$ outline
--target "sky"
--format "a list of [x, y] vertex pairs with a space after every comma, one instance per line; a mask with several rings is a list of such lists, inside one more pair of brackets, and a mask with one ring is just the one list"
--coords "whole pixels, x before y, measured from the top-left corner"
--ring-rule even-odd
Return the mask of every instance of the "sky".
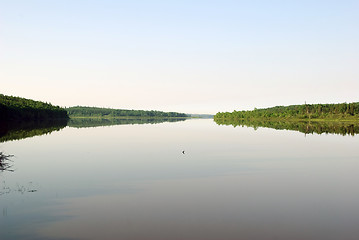
[[305, 0], [292, 1], [268, 0], [209, 0], [205, 1], [199, 0], [130, 0], [0, 0], [0, 93], [43, 101], [65, 107], [78, 105], [130, 109], [154, 110], [214, 114], [220, 111], [247, 110], [274, 106], [313, 103], [359, 102], [359, 1]]

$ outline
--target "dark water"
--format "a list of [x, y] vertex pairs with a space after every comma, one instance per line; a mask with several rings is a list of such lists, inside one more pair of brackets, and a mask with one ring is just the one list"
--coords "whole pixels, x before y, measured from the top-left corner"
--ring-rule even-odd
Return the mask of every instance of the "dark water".
[[0, 239], [129, 239], [184, 240], [299, 239], [338, 239], [342, 240], [359, 239], [359, 135], [305, 134], [295, 131], [245, 127], [219, 126], [213, 120], [198, 120], [153, 124], [120, 125], [88, 128], [70, 127], [61, 128], [49, 134], [0, 143], [0, 153], [13, 154], [12, 161], [14, 172], [0, 171]]

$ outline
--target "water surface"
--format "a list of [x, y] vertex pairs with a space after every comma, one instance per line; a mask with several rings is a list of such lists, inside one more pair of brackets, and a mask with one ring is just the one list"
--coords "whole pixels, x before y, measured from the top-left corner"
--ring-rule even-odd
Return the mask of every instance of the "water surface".
[[91, 128], [67, 127], [50, 134], [1, 143], [0, 151], [12, 155], [14, 172], [0, 172], [0, 228], [0, 239], [154, 239], [158, 240], [185, 239], [207, 240], [256, 239], [356, 239], [359, 235], [359, 173], [358, 136], [306, 134], [295, 131], [225, 126], [219, 126], [212, 120], [191, 120], [153, 124], [120, 125]]

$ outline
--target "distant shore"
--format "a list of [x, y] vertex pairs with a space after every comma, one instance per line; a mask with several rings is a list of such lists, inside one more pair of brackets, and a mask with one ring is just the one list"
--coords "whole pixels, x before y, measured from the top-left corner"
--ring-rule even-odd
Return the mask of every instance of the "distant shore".
[[354, 103], [326, 104], [305, 104], [301, 105], [281, 106], [271, 107], [273, 108], [256, 109], [249, 111], [220, 112], [215, 115], [213, 119], [220, 121], [221, 119], [224, 120], [238, 121], [243, 120], [255, 120], [278, 121], [316, 121], [320, 122], [325, 121], [346, 121], [359, 122], [359, 101]]

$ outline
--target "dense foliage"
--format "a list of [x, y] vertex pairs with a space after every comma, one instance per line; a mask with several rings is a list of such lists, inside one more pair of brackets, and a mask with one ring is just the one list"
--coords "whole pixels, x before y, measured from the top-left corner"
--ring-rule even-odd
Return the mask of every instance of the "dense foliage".
[[70, 117], [140, 117], [144, 118], [149, 117], [158, 117], [162, 118], [169, 117], [177, 117], [175, 118], [184, 117], [188, 117], [187, 115], [183, 113], [169, 112], [155, 111], [135, 110], [115, 109], [107, 108], [89, 107], [77, 106], [75, 107], [71, 107], [66, 109]]
[[66, 110], [58, 106], [54, 106], [48, 103], [46, 103], [18, 97], [8, 96], [0, 94], [0, 121], [7, 121], [11, 120], [26, 121], [30, 120], [32, 121], [48, 119], [68, 118]]
[[243, 119], [235, 121], [231, 119], [215, 119], [216, 123], [219, 125], [231, 125], [234, 127], [242, 126], [253, 127], [255, 130], [260, 127], [277, 129], [278, 130], [292, 130], [301, 132], [306, 134], [315, 133], [320, 134], [324, 133], [328, 134], [328, 133], [344, 135], [354, 135], [359, 133], [359, 125], [357, 122], [343, 121], [304, 121], [306, 120], [298, 121], [292, 121], [288, 120], [284, 121], [279, 120], [273, 120], [273, 121], [262, 119]]
[[306, 120], [311, 119], [342, 119], [359, 120], [359, 102], [354, 103], [328, 104], [306, 104], [302, 105], [282, 106], [278, 106], [270, 108], [262, 109], [255, 109], [251, 111], [233, 111], [232, 113], [228, 112], [220, 112], [216, 114], [214, 118], [215, 120], [228, 119], [236, 120], [245, 119], [302, 119]]

